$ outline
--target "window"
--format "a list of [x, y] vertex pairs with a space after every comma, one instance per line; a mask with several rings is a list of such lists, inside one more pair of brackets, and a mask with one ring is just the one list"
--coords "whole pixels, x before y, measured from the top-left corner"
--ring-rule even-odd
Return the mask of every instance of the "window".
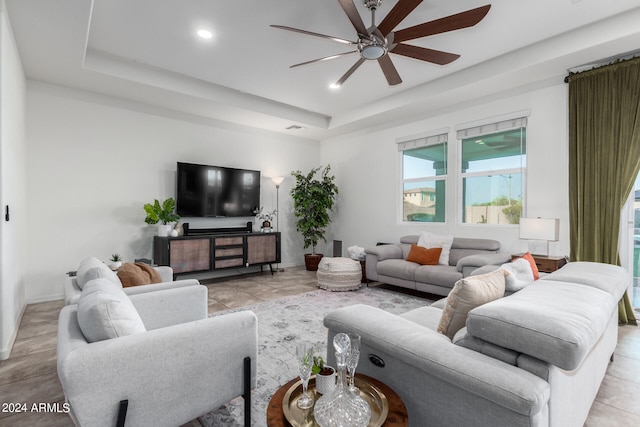
[[403, 142], [397, 144], [401, 157], [402, 183], [402, 220], [409, 222], [445, 222], [445, 195], [447, 168], [447, 133]]
[[524, 183], [526, 167], [526, 118], [520, 118], [458, 131], [457, 136], [461, 143], [461, 172], [462, 224], [518, 224], [522, 213], [524, 194]]

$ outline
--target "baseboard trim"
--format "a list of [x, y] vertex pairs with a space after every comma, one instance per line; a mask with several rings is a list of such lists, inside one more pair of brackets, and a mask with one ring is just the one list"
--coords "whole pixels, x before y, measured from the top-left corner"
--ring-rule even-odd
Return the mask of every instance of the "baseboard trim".
[[13, 348], [22, 319], [28, 303], [22, 304], [22, 306], [15, 325], [12, 332], [8, 342], [7, 347], [0, 349], [0, 360], [7, 360], [10, 356], [10, 354]]

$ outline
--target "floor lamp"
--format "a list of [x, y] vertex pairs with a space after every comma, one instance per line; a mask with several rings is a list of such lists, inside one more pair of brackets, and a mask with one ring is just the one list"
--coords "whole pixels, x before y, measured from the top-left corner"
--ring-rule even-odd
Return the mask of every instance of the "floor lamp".
[[[277, 176], [271, 178], [276, 187], [277, 194], [276, 211], [276, 232], [280, 231], [279, 230], [279, 218], [280, 214], [279, 207], [279, 190], [280, 184], [284, 181], [285, 177], [281, 176]], [[276, 271], [281, 272], [285, 270], [280, 268], [279, 267], [279, 263], [276, 267]]]

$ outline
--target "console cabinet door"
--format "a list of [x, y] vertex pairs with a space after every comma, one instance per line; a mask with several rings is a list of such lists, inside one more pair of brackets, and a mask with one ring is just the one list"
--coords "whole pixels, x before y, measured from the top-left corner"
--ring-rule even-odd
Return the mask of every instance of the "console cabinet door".
[[280, 262], [280, 233], [264, 233], [260, 234], [249, 235], [246, 237], [247, 245], [247, 265], [270, 264]]

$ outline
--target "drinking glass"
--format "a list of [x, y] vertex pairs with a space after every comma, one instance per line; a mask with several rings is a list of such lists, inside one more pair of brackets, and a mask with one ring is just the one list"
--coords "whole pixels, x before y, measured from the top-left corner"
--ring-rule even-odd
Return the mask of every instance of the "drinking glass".
[[348, 334], [351, 344], [350, 351], [347, 358], [347, 368], [349, 376], [349, 390], [356, 391], [355, 382], [355, 371], [359, 361], [361, 344], [361, 339], [360, 335], [353, 333]]
[[307, 391], [313, 363], [314, 346], [309, 343], [303, 342], [296, 345], [296, 356], [299, 373], [303, 386], [303, 391], [302, 395], [297, 402], [297, 406], [301, 409], [307, 409], [313, 407], [313, 400], [309, 395]]

